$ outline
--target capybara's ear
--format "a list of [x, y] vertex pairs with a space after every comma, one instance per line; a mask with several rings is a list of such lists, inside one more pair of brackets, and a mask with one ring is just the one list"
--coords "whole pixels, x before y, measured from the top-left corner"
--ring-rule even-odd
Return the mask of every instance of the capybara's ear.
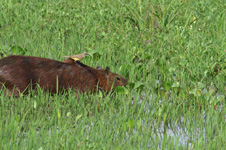
[[110, 68], [108, 67], [106, 67], [105, 71], [105, 75], [106, 73], [108, 75], [110, 72]]
[[102, 67], [101, 66], [97, 66], [96, 69], [102, 69]]

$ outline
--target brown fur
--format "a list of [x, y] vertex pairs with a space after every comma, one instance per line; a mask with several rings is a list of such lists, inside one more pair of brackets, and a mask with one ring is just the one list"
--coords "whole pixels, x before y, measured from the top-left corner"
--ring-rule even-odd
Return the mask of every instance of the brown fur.
[[3, 86], [10, 90], [8, 94], [10, 97], [11, 95], [18, 96], [20, 92], [27, 93], [30, 85], [31, 85], [33, 89], [39, 84], [41, 88], [53, 94], [57, 92], [57, 84], [58, 86], [58, 91], [66, 90], [67, 91], [70, 87], [80, 92], [95, 92], [98, 87], [106, 92], [112, 91], [110, 89], [119, 86], [123, 86], [128, 83], [126, 79], [117, 74], [110, 72], [108, 66], [105, 70], [101, 69], [97, 69], [87, 66], [79, 61], [75, 62], [71, 59], [67, 59], [63, 62], [45, 58], [34, 57], [28, 56], [16, 56], [12, 55], [1, 59], [0, 62], [0, 88]]

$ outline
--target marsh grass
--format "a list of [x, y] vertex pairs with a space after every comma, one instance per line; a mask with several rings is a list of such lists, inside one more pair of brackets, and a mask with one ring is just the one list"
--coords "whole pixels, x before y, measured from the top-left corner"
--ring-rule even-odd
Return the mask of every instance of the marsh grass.
[[0, 112], [1, 116], [0, 125], [0, 149], [144, 149], [224, 149], [226, 132], [225, 121], [225, 68], [226, 60], [225, 56], [226, 40], [225, 2], [221, 0], [211, 1], [177, 1], [105, 1], [101, 0], [89, 1], [61, 1], [53, 0], [49, 1], [19, 0], [0, 0], [0, 48], [2, 57], [12, 54], [21, 55], [27, 55], [50, 58], [62, 61], [64, 55], [76, 54], [86, 51], [93, 57], [86, 57], [82, 62], [93, 67], [99, 65], [103, 67], [109, 66], [111, 70], [129, 79], [129, 84], [123, 89], [118, 89], [116, 93], [109, 95], [99, 92], [95, 94], [81, 94], [77, 95], [72, 91], [52, 96], [39, 89], [18, 98], [6, 97], [1, 90]]

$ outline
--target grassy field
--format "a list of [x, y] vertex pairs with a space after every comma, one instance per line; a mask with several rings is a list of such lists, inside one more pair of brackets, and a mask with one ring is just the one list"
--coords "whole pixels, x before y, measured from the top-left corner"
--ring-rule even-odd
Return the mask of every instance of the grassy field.
[[106, 95], [101, 92], [90, 95], [82, 94], [77, 96], [72, 90], [69, 93], [51, 96], [40, 89], [33, 91], [28, 95], [17, 98], [9, 98], [0, 93], [0, 149], [35, 149], [39, 150], [50, 149], [225, 149], [226, 143], [226, 107], [225, 103], [226, 83], [226, 5], [224, 0], [176, 0], [130, 1], [96, 0], [92, 1], [86, 0], [44, 0], [40, 1], [34, 0], [0, 0], [0, 52], [3, 57], [13, 54], [20, 55], [26, 55], [50, 58], [62, 61], [65, 55], [77, 54], [85, 51], [91, 54], [91, 57], [86, 57], [82, 62], [93, 67], [99, 65], [103, 67], [109, 66], [111, 70], [127, 78], [130, 83], [124, 88], [119, 88], [113, 95]]

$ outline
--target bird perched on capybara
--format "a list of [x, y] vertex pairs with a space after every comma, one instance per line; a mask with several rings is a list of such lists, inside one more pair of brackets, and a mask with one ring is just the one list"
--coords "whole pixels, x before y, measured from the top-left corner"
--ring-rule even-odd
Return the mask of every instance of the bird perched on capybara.
[[8, 89], [8, 95], [18, 96], [20, 92], [26, 94], [30, 88], [34, 89], [38, 85], [45, 90], [53, 94], [57, 93], [57, 91], [66, 91], [70, 88], [74, 88], [76, 92], [94, 92], [98, 89], [108, 92], [118, 86], [123, 86], [128, 83], [126, 79], [116, 73], [112, 73], [107, 66], [105, 70], [100, 68], [96, 69], [88, 66], [78, 61], [74, 61], [70, 58], [62, 62], [55, 60], [44, 58], [25, 56], [13, 55], [0, 59], [0, 88], [4, 87]]
[[87, 52], [83, 52], [82, 54], [73, 55], [69, 56], [63, 56], [66, 57], [73, 59], [75, 61], [82, 61], [80, 60], [84, 59], [85, 56], [89, 55]]

